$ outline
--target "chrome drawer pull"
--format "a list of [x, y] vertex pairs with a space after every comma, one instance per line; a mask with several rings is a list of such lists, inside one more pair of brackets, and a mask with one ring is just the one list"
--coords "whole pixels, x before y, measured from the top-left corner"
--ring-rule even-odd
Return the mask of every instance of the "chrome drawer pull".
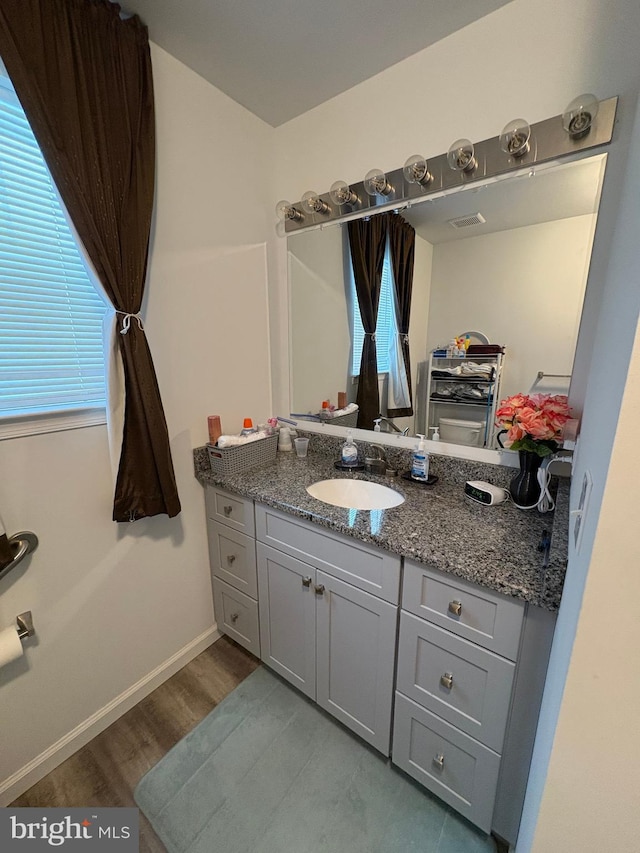
[[452, 673], [444, 673], [440, 678], [440, 684], [446, 688], [450, 690], [453, 685], [453, 677]]
[[302, 579], [302, 583], [303, 587], [305, 587], [309, 588], [313, 579], [310, 577], [303, 577]]
[[222, 508], [224, 513], [227, 517], [231, 515], [233, 507], [230, 505], [226, 505]]
[[444, 756], [443, 754], [439, 754], [433, 757], [433, 763], [437, 766], [439, 770], [443, 770], [444, 766]]
[[233, 565], [234, 561], [235, 563], [236, 556], [233, 554], [231, 554], [227, 556], [227, 561], [229, 565]]
[[239, 616], [239, 614], [238, 613], [234, 613], [230, 615], [230, 619], [232, 623], [234, 623], [238, 620]]
[[325, 590], [325, 586], [321, 584], [320, 585], [316, 585], [314, 588], [317, 595], [321, 595], [323, 594]]
[[449, 602], [448, 609], [449, 612], [457, 616], [460, 616], [462, 611], [462, 604], [459, 600], [454, 600]]

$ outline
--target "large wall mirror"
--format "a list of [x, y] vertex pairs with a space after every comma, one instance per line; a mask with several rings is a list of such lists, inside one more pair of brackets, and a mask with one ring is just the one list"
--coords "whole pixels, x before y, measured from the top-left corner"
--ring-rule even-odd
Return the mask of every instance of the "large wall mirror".
[[[417, 231], [409, 339], [413, 392], [413, 416], [382, 424], [382, 430], [408, 430], [408, 435], [423, 433], [442, 417], [461, 420], [482, 420], [482, 411], [465, 400], [426, 407], [430, 353], [466, 331], [477, 332], [505, 350], [499, 397], [532, 390], [566, 394], [570, 382], [606, 159], [605, 153], [593, 157], [526, 170], [486, 184], [476, 184], [444, 196], [416, 202], [400, 213]], [[355, 400], [357, 377], [353, 376], [352, 341], [353, 290], [347, 232], [345, 223], [288, 235], [290, 313], [290, 379], [291, 411], [297, 415], [318, 413], [324, 399], [336, 403], [338, 391], [346, 391], [348, 401]], [[495, 449], [495, 430], [460, 436], [460, 442]], [[386, 415], [388, 376], [379, 375], [381, 415]]]

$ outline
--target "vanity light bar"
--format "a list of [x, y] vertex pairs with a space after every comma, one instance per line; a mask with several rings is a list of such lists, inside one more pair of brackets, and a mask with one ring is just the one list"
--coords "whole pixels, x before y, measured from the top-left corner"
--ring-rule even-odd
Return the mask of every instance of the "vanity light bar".
[[[326, 205], [321, 213], [305, 211], [303, 218], [284, 220], [284, 234], [357, 218], [368, 211], [377, 212], [405, 207], [416, 201], [436, 196], [461, 187], [518, 170], [531, 169], [540, 164], [608, 144], [612, 141], [618, 97], [612, 97], [599, 103], [597, 114], [589, 130], [581, 137], [571, 136], [563, 126], [563, 114], [531, 125], [527, 152], [512, 157], [501, 149], [500, 135], [473, 145], [476, 168], [466, 171], [455, 171], [449, 166], [447, 153], [428, 159], [428, 168], [432, 179], [425, 184], [407, 182], [402, 167], [386, 174], [386, 180], [392, 189], [387, 195], [369, 195], [363, 182], [352, 184], [350, 188], [356, 201], [341, 205], [336, 203], [329, 192], [319, 195], [318, 199]], [[292, 207], [305, 210], [302, 202], [296, 202]]]

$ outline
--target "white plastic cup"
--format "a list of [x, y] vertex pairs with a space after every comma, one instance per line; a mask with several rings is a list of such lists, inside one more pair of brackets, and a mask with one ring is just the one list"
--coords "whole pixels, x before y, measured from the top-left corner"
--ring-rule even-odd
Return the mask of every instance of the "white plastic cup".
[[307, 438], [299, 437], [294, 440], [296, 455], [300, 458], [304, 458], [307, 456], [308, 450], [309, 439]]

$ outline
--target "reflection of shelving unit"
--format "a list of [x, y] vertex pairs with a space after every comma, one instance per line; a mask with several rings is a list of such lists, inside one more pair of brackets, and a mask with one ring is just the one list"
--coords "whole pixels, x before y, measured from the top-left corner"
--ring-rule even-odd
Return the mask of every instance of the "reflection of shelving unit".
[[[500, 387], [505, 356], [504, 352], [492, 354], [475, 354], [462, 357], [448, 357], [435, 354], [442, 351], [436, 350], [430, 354], [427, 382], [426, 405], [426, 428], [438, 426], [441, 417], [449, 417], [473, 420], [479, 419], [485, 421], [484, 436], [480, 446], [489, 448], [493, 447], [496, 432], [495, 417], [500, 398]], [[439, 371], [474, 364], [490, 364], [494, 367], [487, 378], [464, 373], [460, 374], [442, 375]]]

